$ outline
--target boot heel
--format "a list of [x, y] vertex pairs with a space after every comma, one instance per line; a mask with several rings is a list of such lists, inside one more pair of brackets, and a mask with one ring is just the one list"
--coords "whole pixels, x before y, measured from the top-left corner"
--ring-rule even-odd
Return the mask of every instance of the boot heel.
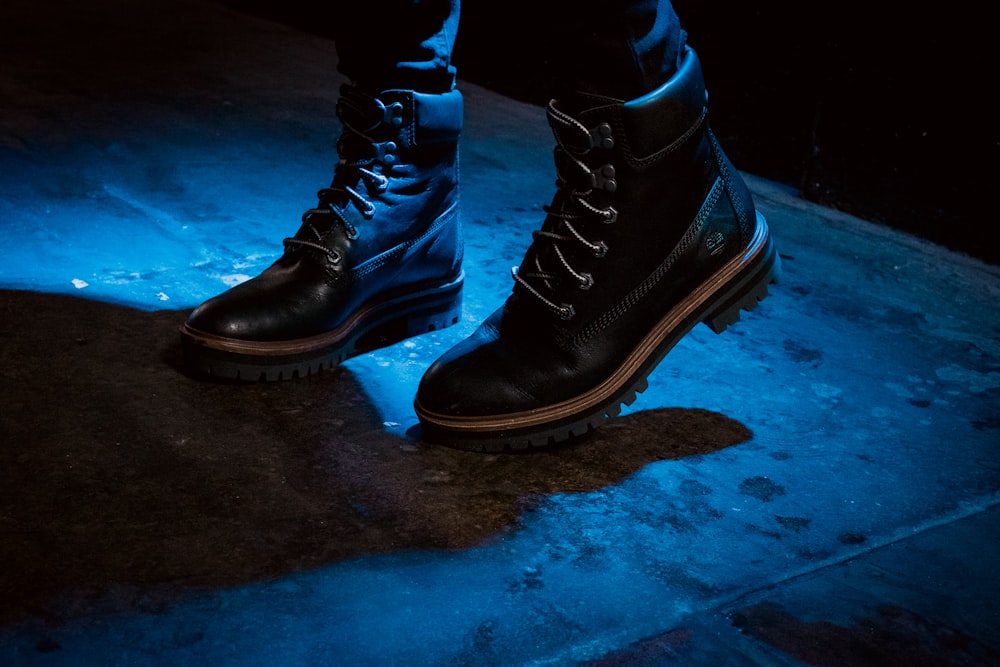
[[[756, 308], [759, 302], [769, 296], [769, 285], [778, 281], [781, 271], [780, 259], [768, 239], [765, 246], [764, 255], [765, 259], [749, 279], [735, 281], [735, 287], [720, 299], [720, 305], [714, 308], [702, 321], [711, 328], [714, 333], [719, 334], [731, 325], [739, 321], [741, 310], [750, 312]], [[764, 225], [762, 218], [758, 215], [759, 224]]]
[[741, 319], [740, 310], [749, 312], [756, 308], [759, 302], [769, 295], [768, 285], [772, 280], [766, 279], [755, 284], [746, 292], [737, 297], [735, 301], [729, 301], [726, 306], [711, 315], [703, 321], [717, 334], [721, 333], [727, 328]]
[[412, 337], [431, 332], [437, 331], [455, 325], [460, 321], [462, 310], [462, 301], [460, 295], [447, 303], [433, 309], [410, 314], [406, 319], [405, 323], [406, 337]]
[[381, 305], [382, 315], [378, 318], [380, 322], [366, 331], [355, 343], [351, 356], [389, 346], [405, 339], [440, 330], [457, 324], [461, 317], [463, 275], [451, 283], [435, 288], [416, 297], [410, 296], [405, 299], [387, 302]]

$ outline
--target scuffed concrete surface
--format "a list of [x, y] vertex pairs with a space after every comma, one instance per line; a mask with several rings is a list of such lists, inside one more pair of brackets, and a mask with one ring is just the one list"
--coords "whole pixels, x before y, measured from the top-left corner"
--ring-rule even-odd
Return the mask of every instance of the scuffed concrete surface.
[[699, 326], [676, 347], [622, 417], [589, 437], [546, 452], [484, 457], [422, 443], [410, 403], [422, 370], [498, 305], [552, 191], [551, 139], [542, 111], [467, 83], [462, 156], [468, 282], [460, 325], [352, 359], [336, 370], [304, 381], [270, 385], [211, 383], [186, 376], [179, 365], [177, 329], [190, 307], [269, 265], [332, 174], [337, 78], [334, 44], [197, 0], [162, 0], [141, 5], [12, 2], [0, 9], [0, 220], [0, 663], [21, 665], [142, 664], [589, 664], [873, 664], [909, 645], [912, 664], [990, 665], [1000, 649], [997, 577], [990, 571], [1000, 488], [1000, 270], [921, 241], [803, 201], [789, 188], [746, 175], [779, 245], [785, 271], [771, 298], [720, 337]]

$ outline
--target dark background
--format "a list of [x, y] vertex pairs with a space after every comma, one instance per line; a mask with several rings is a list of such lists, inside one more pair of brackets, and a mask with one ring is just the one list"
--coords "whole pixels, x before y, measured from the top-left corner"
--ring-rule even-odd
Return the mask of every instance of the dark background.
[[[907, 2], [890, 8], [878, 3], [706, 3], [693, 0], [675, 0], [674, 4], [701, 59], [708, 86], [713, 127], [738, 169], [796, 187], [802, 197], [915, 235], [992, 263], [1000, 263], [1000, 243], [994, 240], [997, 215], [993, 201], [1000, 144], [993, 90], [997, 82], [990, 24], [983, 10], [944, 13], [950, 6], [919, 10]], [[454, 57], [460, 77], [523, 101], [545, 104], [548, 89], [545, 65], [559, 45], [546, 26], [539, 0], [508, 0], [502, 3], [465, 2]], [[257, 0], [230, 0], [229, 5], [323, 35], [336, 18], [336, 9], [322, 9], [294, 0], [276, 4]], [[377, 30], [373, 30], [373, 48], [377, 48]]]

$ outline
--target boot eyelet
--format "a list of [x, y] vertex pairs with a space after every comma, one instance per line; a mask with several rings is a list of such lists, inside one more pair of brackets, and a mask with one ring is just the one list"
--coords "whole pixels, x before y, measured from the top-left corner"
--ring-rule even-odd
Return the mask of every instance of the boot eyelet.
[[336, 265], [340, 263], [342, 259], [341, 253], [331, 250], [327, 254], [328, 263], [332, 265]]
[[373, 144], [376, 153], [375, 160], [387, 165], [393, 164], [398, 160], [395, 151], [398, 149], [396, 143], [392, 141], [386, 141]]
[[403, 115], [404, 109], [402, 103], [397, 101], [392, 103], [387, 106], [383, 106], [383, 120], [385, 122], [393, 127], [400, 127], [403, 122]]
[[575, 315], [575, 310], [571, 304], [562, 304], [558, 310], [558, 314], [560, 318], [565, 321], [572, 319]]
[[591, 144], [591, 148], [599, 148], [609, 150], [613, 148], [615, 144], [612, 134], [612, 127], [605, 122], [590, 130]]
[[602, 258], [606, 256], [609, 249], [606, 243], [602, 241], [593, 249], [593, 253], [596, 258]]
[[584, 290], [589, 290], [593, 286], [594, 282], [593, 276], [588, 273], [580, 273], [579, 289]]
[[618, 215], [618, 211], [613, 207], [609, 207], [602, 211], [604, 218], [603, 222], [606, 224], [612, 224], [617, 222]]
[[614, 165], [610, 164], [604, 164], [592, 173], [592, 180], [594, 189], [601, 189], [613, 194], [617, 190], [616, 171]]
[[[373, 103], [373, 122], [364, 130], [369, 131], [373, 130], [383, 123], [393, 127], [400, 127], [403, 122], [403, 115], [404, 109], [402, 103], [397, 101], [386, 105], [378, 98], [370, 98]], [[341, 104], [343, 97], [338, 103], [338, 116], [341, 116]]]

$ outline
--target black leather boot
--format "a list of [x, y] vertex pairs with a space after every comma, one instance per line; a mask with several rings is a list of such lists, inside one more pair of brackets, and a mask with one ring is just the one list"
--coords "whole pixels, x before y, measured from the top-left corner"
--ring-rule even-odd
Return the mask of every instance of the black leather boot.
[[462, 242], [458, 211], [458, 141], [462, 125], [463, 99], [457, 90], [440, 95], [389, 89], [373, 97], [352, 86], [343, 87], [336, 111], [343, 129], [337, 148], [340, 157], [331, 186], [318, 192], [319, 205], [305, 213], [296, 236], [284, 240], [284, 254], [258, 276], [202, 304], [192, 312], [181, 330], [185, 361], [192, 370], [221, 377], [255, 381], [306, 376], [339, 363], [361, 349], [370, 349], [457, 323], [461, 312]]
[[756, 212], [748, 189], [716, 141], [707, 123], [706, 93], [697, 54], [687, 49], [680, 69], [663, 87], [629, 102], [582, 95], [566, 104], [553, 100], [546, 110], [556, 141], [557, 193], [514, 278], [513, 294], [471, 336], [455, 346], [429, 368], [419, 384], [415, 405], [426, 439], [462, 449], [494, 451], [542, 446], [597, 428], [645, 389], [647, 376], [678, 341], [700, 321], [719, 333], [768, 294], [768, 284], [778, 278], [779, 262], [764, 219]]

